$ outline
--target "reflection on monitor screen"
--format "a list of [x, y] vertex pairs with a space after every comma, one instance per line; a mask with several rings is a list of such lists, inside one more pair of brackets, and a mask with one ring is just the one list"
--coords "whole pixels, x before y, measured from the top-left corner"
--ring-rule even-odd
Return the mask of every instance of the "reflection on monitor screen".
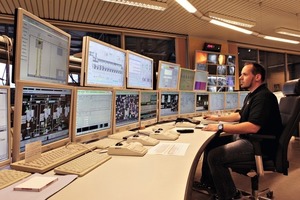
[[178, 82], [180, 69], [180, 65], [179, 64], [171, 63], [163, 61], [160, 60], [159, 63], [157, 86], [158, 89], [178, 89]]
[[159, 121], [164, 121], [173, 120], [177, 118], [178, 116], [179, 91], [160, 91], [160, 96], [159, 117]]
[[153, 89], [153, 59], [144, 56], [133, 52], [128, 50], [127, 51], [127, 88], [148, 89]]
[[71, 141], [70, 128], [70, 124], [72, 105], [72, 87], [68, 86], [49, 84], [40, 85], [23, 82], [17, 82], [16, 91], [14, 118], [14, 127], [13, 150], [13, 159], [20, 159], [20, 153], [24, 152], [26, 144], [37, 141], [42, 141], [42, 151], [49, 150], [57, 147], [62, 146]]
[[158, 95], [157, 91], [141, 91], [141, 113], [140, 117], [141, 121], [141, 127], [147, 126], [150, 125], [157, 123], [157, 119], [158, 103]]
[[180, 96], [179, 116], [180, 115], [182, 117], [193, 117], [195, 112], [195, 93], [193, 92], [187, 92], [181, 91], [179, 96]]
[[195, 71], [193, 70], [182, 68], [181, 67], [180, 80], [179, 89], [182, 90], [193, 90], [194, 81], [195, 75]]
[[207, 93], [196, 93], [196, 112], [204, 112], [208, 111], [209, 107], [209, 94]]
[[72, 135], [72, 140], [76, 142], [86, 142], [98, 139], [112, 133], [112, 90], [107, 90], [84, 87], [79, 87], [75, 89], [74, 96], [74, 119]]
[[213, 111], [224, 110], [225, 99], [225, 95], [222, 91], [222, 93], [220, 92], [216, 92], [218, 93], [210, 93], [209, 100], [209, 111]]
[[208, 77], [208, 73], [205, 71], [204, 71], [199, 70], [195, 72], [195, 73], [194, 90], [201, 91], [206, 91], [207, 89]]
[[21, 8], [17, 8], [15, 14], [16, 14], [15, 21], [15, 30], [14, 53], [14, 70], [15, 80], [23, 80], [38, 81], [56, 83], [67, 83], [68, 70], [69, 64], [70, 40], [71, 36], [67, 33]]
[[134, 129], [139, 127], [139, 118], [140, 120], [139, 111], [139, 102], [140, 100], [139, 95], [139, 91], [135, 90], [119, 90], [115, 91], [115, 125], [114, 133], [120, 132], [122, 131]]
[[237, 109], [239, 106], [239, 94], [236, 92], [226, 92], [225, 95], [225, 100], [226, 98], [225, 105], [225, 110], [230, 110]]
[[1, 167], [10, 163], [10, 114], [10, 101], [9, 94], [10, 96], [10, 91], [9, 87], [4, 86], [0, 86], [0, 120], [0, 167]]
[[81, 68], [85, 70], [85, 73], [81, 72], [81, 74], [85, 74], [84, 81], [84, 85], [87, 86], [104, 87], [125, 88], [125, 80], [126, 58], [126, 51], [122, 49], [101, 41], [88, 36], [84, 36], [83, 39], [82, 66]]
[[244, 101], [249, 92], [247, 91], [240, 91], [239, 94], [239, 108], [242, 108], [244, 104]]

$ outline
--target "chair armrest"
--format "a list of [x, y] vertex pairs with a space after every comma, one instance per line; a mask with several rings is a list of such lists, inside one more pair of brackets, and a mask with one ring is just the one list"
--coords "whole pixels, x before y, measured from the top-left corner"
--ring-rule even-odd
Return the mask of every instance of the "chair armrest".
[[254, 155], [255, 155], [256, 169], [257, 173], [259, 176], [263, 176], [264, 174], [263, 162], [262, 157], [261, 147], [261, 143], [262, 141], [267, 139], [268, 140], [275, 140], [276, 138], [275, 136], [269, 135], [251, 134], [249, 134], [249, 139], [253, 145]]

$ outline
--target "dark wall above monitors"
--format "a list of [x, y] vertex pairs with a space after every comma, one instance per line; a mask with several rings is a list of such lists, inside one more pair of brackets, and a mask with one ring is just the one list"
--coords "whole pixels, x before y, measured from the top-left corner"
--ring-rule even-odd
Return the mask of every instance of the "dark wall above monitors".
[[67, 33], [19, 7], [15, 12], [15, 32], [13, 54], [14, 54], [13, 61], [14, 81], [21, 80], [26, 80], [43, 82], [67, 84], [69, 62], [70, 42], [71, 36]]

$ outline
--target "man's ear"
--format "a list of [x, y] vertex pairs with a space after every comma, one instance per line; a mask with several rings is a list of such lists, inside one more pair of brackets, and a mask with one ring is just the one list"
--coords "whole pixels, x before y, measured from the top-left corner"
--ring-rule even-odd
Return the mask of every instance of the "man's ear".
[[261, 74], [256, 74], [255, 77], [255, 81], [261, 81]]

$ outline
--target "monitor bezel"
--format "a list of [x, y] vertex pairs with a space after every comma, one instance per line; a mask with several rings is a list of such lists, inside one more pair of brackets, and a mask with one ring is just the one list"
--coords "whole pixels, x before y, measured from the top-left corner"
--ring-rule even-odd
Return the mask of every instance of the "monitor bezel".
[[[130, 130], [139, 128], [140, 124], [140, 100], [141, 102], [140, 94], [140, 90], [132, 89], [114, 89], [113, 96], [113, 105], [114, 103], [113, 111], [113, 134], [121, 132]], [[138, 112], [139, 112], [138, 117], [138, 121], [133, 123], [119, 126], [116, 125], [116, 96], [118, 92], [133, 92], [138, 94], [139, 98], [138, 107], [139, 105]]]
[[[126, 53], [126, 84], [126, 88], [129, 89], [138, 89], [153, 90], [154, 80], [153, 81], [154, 65], [154, 60], [152, 58], [148, 57], [145, 56], [129, 50], [127, 50]], [[129, 70], [130, 66], [129, 61], [130, 57], [129, 59], [130, 54], [131, 54], [140, 58], [143, 59], [147, 60], [151, 62], [151, 87], [135, 86], [129, 85]]]
[[[239, 105], [239, 93], [237, 92], [225, 92], [225, 101], [224, 110], [228, 111], [233, 110], [234, 110], [238, 109]], [[235, 94], [237, 97], [237, 106], [233, 108], [227, 108], [227, 95], [229, 95], [230, 94]]]
[[[12, 82], [15, 83], [18, 81], [29, 81], [50, 83], [57, 84], [68, 84], [69, 66], [70, 45], [71, 43], [71, 35], [62, 30], [46, 21], [27, 11], [22, 8], [16, 8], [15, 11], [15, 19], [14, 23], [15, 27], [14, 35], [13, 52], [13, 64], [12, 71], [13, 69], [12, 77], [13, 75]], [[44, 79], [36, 80], [32, 80], [31, 76], [26, 78], [28, 79], [21, 79], [21, 59], [22, 43], [23, 21], [25, 15], [30, 18], [44, 25], [61, 34], [65, 35], [68, 39], [68, 54], [66, 57], [66, 69], [65, 80], [63, 83], [60, 81], [48, 81]]]
[[112, 120], [113, 116], [113, 109], [114, 107], [112, 102], [111, 107], [111, 111], [110, 128], [103, 130], [94, 131], [94, 132], [85, 133], [81, 135], [76, 135], [77, 131], [77, 126], [76, 128], [77, 120], [76, 116], [77, 110], [77, 105], [78, 91], [83, 90], [89, 90], [102, 91], [111, 92], [112, 97], [111, 100], [113, 100], [113, 90], [111, 89], [103, 88], [83, 87], [74, 87], [73, 98], [73, 108], [72, 123], [73, 125], [71, 130], [72, 136], [72, 142], [78, 142], [82, 143], [89, 142], [105, 137], [111, 134], [112, 134], [113, 126]]
[[149, 90], [141, 90], [140, 93], [140, 115], [141, 117], [141, 113], [142, 105], [141, 107], [142, 99], [142, 93], [156, 93], [157, 97], [156, 102], [156, 118], [153, 118], [145, 120], [140, 119], [140, 127], [146, 127], [157, 123], [158, 121], [158, 112], [159, 98], [159, 94], [157, 90], [147, 91]]
[[[80, 82], [80, 86], [102, 87], [106, 88], [125, 89], [126, 87], [126, 61], [126, 50], [120, 48], [110, 44], [94, 38], [89, 36], [85, 36], [83, 37], [82, 54], [81, 73]], [[88, 83], [88, 70], [89, 70], [88, 66], [88, 62], [89, 52], [90, 42], [94, 42], [100, 45], [102, 45], [117, 51], [123, 52], [125, 57], [124, 60], [124, 65], [123, 78], [123, 82], [122, 86], [115, 86], [107, 84]]]
[[8, 92], [6, 93], [7, 95], [6, 99], [7, 105], [7, 115], [6, 113], [7, 119], [7, 125], [6, 123], [7, 131], [7, 151], [8, 155], [7, 158], [2, 161], [0, 161], [0, 168], [4, 166], [9, 165], [11, 162], [11, 129], [11, 111], [10, 94], [10, 87], [8, 86], [2, 86], [1, 84], [0, 89], [4, 89]]
[[160, 90], [159, 93], [159, 101], [158, 118], [158, 122], [172, 121], [177, 119], [179, 115], [179, 107], [178, 110], [177, 114], [169, 115], [165, 116], [161, 115], [161, 106], [162, 98], [161, 98], [163, 93], [168, 93], [172, 92], [173, 93], [177, 93], [178, 95], [178, 108], [180, 104], [180, 91], [178, 90]]
[[[207, 71], [200, 70], [196, 70], [195, 72], [194, 81], [194, 85], [193, 90], [196, 92], [203, 92], [207, 91], [208, 85], [208, 77], [209, 75]], [[206, 77], [206, 85], [204, 90], [199, 90], [195, 88], [196, 86], [196, 75], [197, 73], [201, 73], [205, 75]]]
[[[158, 72], [157, 85], [157, 90], [178, 90], [179, 86], [180, 69], [180, 64], [168, 62], [166, 61], [159, 60]], [[161, 74], [162, 66], [163, 64], [172, 66], [178, 68], [177, 82], [176, 87], [177, 88], [165, 87], [161, 87], [160, 84], [160, 80], [162, 73]]]
[[66, 89], [71, 91], [71, 103], [70, 108], [69, 131], [69, 135], [68, 137], [52, 143], [44, 145], [42, 145], [41, 151], [42, 153], [51, 150], [65, 145], [71, 142], [71, 129], [72, 125], [73, 105], [73, 99], [74, 93], [73, 86], [63, 85], [59, 84], [55, 84], [41, 83], [25, 81], [17, 81], [16, 83], [15, 100], [14, 109], [14, 113], [13, 142], [12, 161], [14, 162], [25, 159], [25, 152], [21, 152], [20, 149], [21, 134], [17, 134], [21, 132], [22, 114], [23, 92], [23, 88], [28, 87], [39, 87], [43, 88], [62, 89]]
[[[180, 72], [179, 85], [179, 90], [183, 90], [187, 91], [192, 90], [194, 89], [195, 79], [195, 70], [190, 69], [186, 68], [180, 68]], [[182, 85], [182, 75], [183, 75], [182, 71], [191, 72], [193, 73], [193, 81], [191, 83], [191, 88], [185, 89], [181, 87]]]
[[[179, 98], [179, 104], [178, 106], [179, 110], [178, 108], [179, 112], [179, 117], [187, 118], [191, 118], [195, 116], [196, 109], [195, 111], [196, 105], [196, 92], [192, 91], [194, 90], [189, 90], [187, 91], [180, 91]], [[194, 99], [194, 107], [193, 105], [194, 110], [193, 112], [187, 113], [181, 113], [181, 101], [182, 93], [193, 93]]]

